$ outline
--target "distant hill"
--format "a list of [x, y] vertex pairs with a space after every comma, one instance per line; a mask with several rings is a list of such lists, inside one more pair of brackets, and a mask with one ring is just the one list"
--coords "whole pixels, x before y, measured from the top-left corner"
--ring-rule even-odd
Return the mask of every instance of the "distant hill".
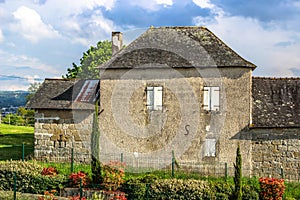
[[14, 107], [25, 106], [26, 102], [26, 96], [30, 93], [26, 91], [0, 91], [0, 108]]

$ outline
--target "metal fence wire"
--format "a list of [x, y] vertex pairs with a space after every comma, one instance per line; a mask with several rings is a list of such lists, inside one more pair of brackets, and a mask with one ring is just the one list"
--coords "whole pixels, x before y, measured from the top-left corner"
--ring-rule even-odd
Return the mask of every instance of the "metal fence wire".
[[[200, 176], [227, 177], [234, 176], [234, 167], [232, 163], [218, 162], [186, 162], [175, 159], [173, 154], [168, 155], [161, 157], [156, 157], [144, 155], [140, 155], [119, 153], [114, 154], [112, 153], [100, 153], [100, 161], [104, 164], [108, 163], [111, 161], [118, 161], [124, 163], [125, 172], [134, 173], [150, 173], [157, 170], [169, 172], [173, 175], [178, 172], [187, 174], [196, 174]], [[27, 146], [23, 144], [18, 145], [13, 145], [11, 148], [13, 152], [12, 154], [0, 155], [0, 160], [30, 160], [34, 159], [39, 161], [40, 164], [45, 166], [53, 163], [65, 165], [69, 165], [70, 171], [73, 172], [78, 165], [90, 165], [91, 159], [91, 154], [83, 154], [72, 148], [62, 148], [58, 151], [54, 152], [50, 152], [46, 155], [40, 156], [34, 150], [32, 146]], [[287, 181], [300, 181], [300, 169], [276, 168], [270, 167], [266, 169], [256, 169], [245, 166], [242, 169], [244, 176], [249, 177], [266, 177], [283, 178]]]

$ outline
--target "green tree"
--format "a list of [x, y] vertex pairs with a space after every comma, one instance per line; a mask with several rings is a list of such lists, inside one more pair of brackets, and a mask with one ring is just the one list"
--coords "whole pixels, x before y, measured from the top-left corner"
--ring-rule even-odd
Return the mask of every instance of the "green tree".
[[6, 124], [15, 125], [19, 125], [21, 126], [25, 124], [25, 120], [20, 116], [16, 114], [9, 114], [5, 116], [2, 120], [3, 123]]
[[29, 93], [25, 98], [26, 98], [26, 102], [28, 102], [34, 95], [40, 87], [42, 84], [41, 82], [33, 82], [35, 83], [31, 83], [28, 89]]
[[17, 111], [17, 115], [21, 116], [24, 120], [24, 125], [29, 125], [33, 126], [35, 121], [34, 119], [35, 113], [35, 111], [30, 109], [26, 109], [25, 107], [19, 107]]
[[235, 170], [234, 183], [235, 185], [233, 197], [234, 200], [242, 200], [242, 159], [240, 151], [240, 147], [239, 143], [237, 148], [236, 155], [236, 163], [234, 165]]
[[92, 176], [92, 180], [93, 184], [101, 184], [103, 180], [102, 176], [101, 175], [102, 170], [102, 166], [100, 162], [99, 154], [100, 152], [99, 145], [100, 135], [98, 119], [99, 107], [98, 108], [99, 102], [100, 101], [96, 101], [95, 106], [95, 112], [93, 118], [92, 137], [91, 136], [92, 142], [91, 140], [92, 152], [92, 159], [91, 166]]
[[80, 60], [80, 65], [76, 65], [75, 63], [72, 63], [72, 68], [68, 68], [67, 70], [67, 74], [61, 77], [66, 78], [93, 78], [98, 79], [100, 75], [99, 76], [99, 71], [98, 66], [102, 64], [111, 58], [112, 54], [112, 45], [110, 41], [106, 40], [104, 41], [100, 41], [98, 42], [96, 47], [92, 46], [91, 45], [90, 49], [83, 53], [83, 57]]

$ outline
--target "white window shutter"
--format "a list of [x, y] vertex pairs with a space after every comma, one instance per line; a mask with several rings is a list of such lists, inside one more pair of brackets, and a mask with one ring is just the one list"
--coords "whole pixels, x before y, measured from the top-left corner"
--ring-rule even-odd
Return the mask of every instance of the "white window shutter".
[[210, 93], [211, 88], [209, 87], [204, 87], [204, 91], [203, 102], [203, 106], [204, 110], [208, 110], [209, 112], [211, 105], [210, 95], [211, 91]]
[[147, 109], [152, 110], [154, 109], [153, 104], [154, 106], [154, 88], [152, 87], [147, 87], [146, 96], [147, 94], [147, 101], [146, 103]]
[[211, 110], [214, 111], [219, 111], [220, 109], [220, 105], [219, 101], [220, 97], [220, 91], [219, 87], [211, 87]]
[[216, 139], [206, 139], [205, 141], [204, 152], [204, 156], [211, 157], [215, 157], [216, 155]]
[[161, 87], [154, 87], [154, 110], [162, 110], [162, 96], [163, 88]]

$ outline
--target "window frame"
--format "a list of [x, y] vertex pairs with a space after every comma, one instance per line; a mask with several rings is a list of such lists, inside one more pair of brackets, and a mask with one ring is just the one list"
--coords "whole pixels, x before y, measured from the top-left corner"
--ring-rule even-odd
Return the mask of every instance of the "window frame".
[[206, 138], [204, 144], [204, 157], [216, 157], [217, 151], [217, 142], [216, 138]]
[[220, 87], [218, 86], [204, 86], [203, 89], [203, 106], [202, 106], [205, 111], [212, 112], [219, 112], [220, 110]]
[[163, 86], [147, 86], [146, 89], [146, 104], [147, 110], [154, 111], [161, 111], [163, 108]]

